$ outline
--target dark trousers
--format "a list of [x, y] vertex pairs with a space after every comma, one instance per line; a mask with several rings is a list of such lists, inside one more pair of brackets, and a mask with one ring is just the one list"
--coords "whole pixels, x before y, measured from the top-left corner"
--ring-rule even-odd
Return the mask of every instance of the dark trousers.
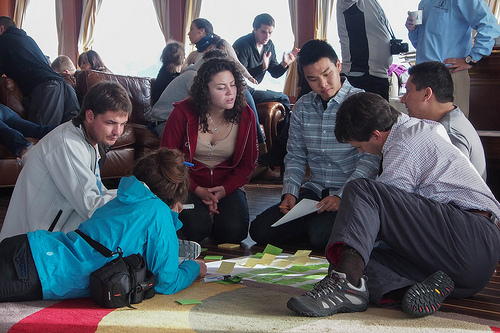
[[30, 137], [40, 139], [56, 126], [47, 126], [39, 125], [21, 118], [18, 114], [6, 106], [1, 104], [0, 105], [0, 142], [6, 146], [16, 157], [19, 153], [30, 145], [26, 137]]
[[[489, 281], [497, 266], [500, 255], [500, 231], [491, 220], [481, 215], [465, 211], [451, 204], [445, 204], [368, 179], [356, 179], [346, 184], [340, 206], [330, 238], [326, 253], [329, 261], [335, 266], [338, 262], [341, 244], [346, 244], [357, 250], [366, 262], [365, 274], [368, 278], [367, 284], [370, 295], [370, 301], [379, 304], [381, 297], [391, 291], [406, 287], [422, 281], [437, 270], [442, 270], [451, 277], [455, 284], [451, 297], [468, 297], [483, 289]], [[386, 246], [375, 247], [376, 241], [382, 241]]]
[[248, 237], [249, 213], [246, 194], [243, 190], [239, 189], [234, 192], [219, 200], [218, 207], [219, 214], [215, 214], [213, 219], [210, 217], [208, 209], [201, 199], [194, 194], [190, 192], [186, 203], [193, 203], [195, 208], [183, 210], [179, 215], [179, 219], [183, 223], [183, 227], [179, 230], [185, 239], [191, 240], [199, 242], [210, 236], [223, 243], [239, 243]]
[[[259, 244], [288, 245], [296, 245], [312, 246], [313, 249], [323, 251], [327, 245], [330, 233], [334, 223], [337, 212], [324, 212], [320, 214], [315, 212], [276, 227], [270, 227], [284, 215], [280, 212], [279, 203], [269, 208], [260, 214], [251, 222], [250, 229], [250, 235], [253, 240]], [[297, 202], [304, 198], [315, 200], [322, 200], [314, 192], [308, 189], [305, 189], [300, 192]]]
[[80, 107], [75, 91], [66, 81], [51, 80], [37, 85], [33, 90], [30, 97], [26, 101], [28, 105], [29, 115], [28, 120], [37, 124], [44, 125], [58, 125], [68, 121], [78, 114]]
[[351, 84], [353, 86], [357, 88], [365, 90], [366, 92], [370, 92], [375, 93], [383, 97], [384, 99], [389, 100], [389, 81], [388, 77], [386, 78], [382, 78], [374, 76], [367, 74], [362, 75], [364, 76], [347, 76], [348, 80]]
[[291, 108], [290, 103], [288, 96], [283, 93], [269, 90], [257, 90], [250, 87], [248, 89], [253, 97], [255, 104], [266, 102], [280, 102], [285, 108], [286, 112], [289, 112]]
[[42, 288], [37, 271], [35, 266], [26, 234], [3, 239], [0, 243], [0, 302], [26, 301], [39, 300], [43, 299]]

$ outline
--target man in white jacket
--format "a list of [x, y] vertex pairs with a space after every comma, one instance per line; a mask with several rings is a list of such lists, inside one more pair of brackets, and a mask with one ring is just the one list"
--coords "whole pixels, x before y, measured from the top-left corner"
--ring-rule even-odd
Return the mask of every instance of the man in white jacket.
[[67, 232], [74, 229], [82, 222], [90, 218], [94, 211], [116, 196], [116, 191], [107, 190], [101, 182], [99, 167], [99, 146], [112, 146], [122, 133], [132, 111], [132, 104], [125, 89], [117, 83], [109, 82], [100, 82], [90, 89], [84, 100], [78, 116], [56, 128], [36, 144], [27, 154], [26, 160], [15, 186], [0, 235], [0, 240], [19, 234], [40, 229]]

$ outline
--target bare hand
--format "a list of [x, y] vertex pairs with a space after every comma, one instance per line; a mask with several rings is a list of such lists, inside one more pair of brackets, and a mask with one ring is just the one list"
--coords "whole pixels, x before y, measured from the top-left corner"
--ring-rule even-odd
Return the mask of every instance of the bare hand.
[[201, 278], [205, 276], [207, 272], [207, 267], [205, 263], [206, 262], [204, 262], [200, 260], [195, 260], [200, 266], [200, 270], [199, 277]]
[[179, 213], [183, 210], [183, 205], [179, 202], [177, 202], [173, 204], [171, 208], [172, 211]]
[[249, 77], [248, 80], [252, 83], [256, 85], [258, 84], [258, 81], [253, 77]]
[[288, 213], [295, 205], [296, 203], [296, 197], [291, 194], [285, 194], [284, 198], [280, 205], [280, 212], [284, 214]]
[[283, 67], [287, 67], [288, 66], [295, 61], [299, 51], [301, 50], [296, 47], [294, 47], [291, 52], [287, 53], [284, 54], [282, 64], [286, 65]]
[[465, 62], [465, 58], [448, 58], [444, 60], [444, 64], [449, 65], [448, 68], [449, 68], [451, 73], [453, 73], [464, 70], [467, 70], [473, 67]]
[[408, 15], [405, 25], [408, 30], [410, 31], [414, 31], [416, 28], [415, 21], [414, 23], [414, 18], [412, 18], [409, 14], [411, 12], [408, 12]]
[[328, 196], [322, 199], [316, 206], [321, 209], [318, 210], [318, 214], [323, 212], [326, 211], [338, 211], [341, 199], [337, 196], [336, 195], [334, 196]]
[[215, 186], [217, 187], [208, 188], [207, 190], [213, 194], [217, 199], [217, 202], [221, 199], [226, 196], [226, 192], [224, 187], [222, 186]]
[[263, 53], [263, 62], [262, 67], [263, 65], [263, 71], [266, 71], [268, 69], [271, 56], [271, 52], [265, 52], [267, 53]]

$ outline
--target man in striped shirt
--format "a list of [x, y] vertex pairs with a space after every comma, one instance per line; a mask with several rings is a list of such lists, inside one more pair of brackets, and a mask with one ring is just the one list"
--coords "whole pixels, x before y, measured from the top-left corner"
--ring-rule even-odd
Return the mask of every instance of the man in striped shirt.
[[[338, 108], [347, 97], [363, 91], [351, 86], [347, 80], [340, 77], [341, 64], [333, 48], [326, 41], [312, 40], [304, 44], [299, 53], [298, 62], [301, 79], [306, 81], [312, 91], [300, 98], [295, 105], [292, 113], [285, 162], [285, 171], [283, 181], [282, 202], [269, 208], [258, 216], [251, 224], [250, 235], [255, 242], [262, 244], [272, 243], [276, 245], [297, 244], [306, 243], [316, 249], [323, 250], [328, 242], [328, 237], [332, 228], [346, 182], [358, 178], [374, 178], [379, 170], [380, 158], [374, 155], [359, 153], [356, 149], [345, 143], [339, 143], [334, 136], [334, 125]], [[318, 211], [276, 227], [270, 227], [304, 198], [318, 200]], [[310, 169], [310, 180], [302, 187], [307, 165]]]
[[460, 298], [471, 296], [483, 289], [490, 279], [500, 258], [500, 232], [497, 218], [500, 214], [500, 204], [466, 156], [452, 144], [443, 125], [432, 121], [412, 118], [395, 110], [380, 96], [369, 93], [361, 93], [347, 99], [338, 111], [335, 130], [335, 134], [339, 142], [347, 142], [361, 152], [369, 152], [383, 157], [382, 172], [377, 180], [363, 179], [353, 180], [346, 185], [343, 198], [325, 253], [331, 265], [330, 274], [309, 293], [289, 299], [288, 307], [297, 313], [310, 316], [325, 316], [340, 312], [364, 311], [369, 301], [379, 305], [400, 302], [403, 310], [411, 316], [420, 317], [437, 312], [446, 296]]

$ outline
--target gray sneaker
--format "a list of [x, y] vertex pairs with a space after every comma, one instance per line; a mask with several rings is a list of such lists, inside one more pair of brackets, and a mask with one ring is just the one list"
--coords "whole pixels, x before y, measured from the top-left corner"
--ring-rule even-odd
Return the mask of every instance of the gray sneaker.
[[187, 260], [192, 260], [197, 259], [201, 252], [201, 246], [196, 242], [187, 240], [183, 240], [179, 239], [179, 258], [181, 258]]
[[313, 289], [300, 296], [292, 297], [287, 303], [287, 307], [291, 310], [301, 315], [315, 317], [329, 316], [336, 313], [347, 312], [359, 312], [367, 310], [369, 295], [366, 286], [365, 276], [361, 279], [359, 287], [356, 287], [347, 281], [345, 274], [332, 271], [324, 279], [317, 283]]

